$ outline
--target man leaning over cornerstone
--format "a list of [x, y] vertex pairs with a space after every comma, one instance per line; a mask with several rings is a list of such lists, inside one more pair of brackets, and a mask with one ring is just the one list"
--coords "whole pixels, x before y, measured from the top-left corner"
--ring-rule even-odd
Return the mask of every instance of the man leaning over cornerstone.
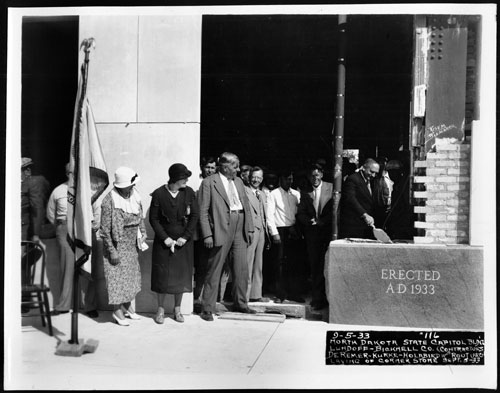
[[379, 165], [374, 159], [368, 158], [365, 162], [360, 170], [347, 177], [343, 187], [340, 206], [340, 221], [339, 230], [340, 238], [357, 238], [374, 239], [372, 228], [374, 224], [375, 209], [376, 205], [373, 193], [373, 180], [379, 171]]

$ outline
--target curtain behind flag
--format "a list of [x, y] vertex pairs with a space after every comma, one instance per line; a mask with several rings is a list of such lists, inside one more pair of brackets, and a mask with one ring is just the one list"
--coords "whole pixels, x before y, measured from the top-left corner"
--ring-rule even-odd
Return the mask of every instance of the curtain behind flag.
[[[93, 113], [86, 92], [86, 73], [85, 65], [82, 65], [82, 76], [79, 83], [78, 92], [75, 107], [70, 157], [70, 166], [73, 170], [69, 177], [68, 188], [68, 209], [67, 213], [68, 223], [68, 241], [75, 254], [75, 262], [85, 253], [90, 254], [92, 245], [92, 230], [93, 210], [92, 205], [110, 184], [95, 124]], [[91, 271], [90, 258], [83, 266], [83, 270], [90, 274]]]

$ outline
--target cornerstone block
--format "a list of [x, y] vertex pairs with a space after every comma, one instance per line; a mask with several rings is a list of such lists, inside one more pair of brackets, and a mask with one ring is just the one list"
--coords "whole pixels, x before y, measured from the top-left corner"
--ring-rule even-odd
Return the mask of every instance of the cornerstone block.
[[327, 295], [330, 306], [329, 311], [329, 323], [345, 324], [410, 327], [421, 328], [484, 329], [483, 302], [483, 251], [482, 247], [456, 245], [353, 243], [342, 240], [330, 242], [325, 262], [325, 274]]

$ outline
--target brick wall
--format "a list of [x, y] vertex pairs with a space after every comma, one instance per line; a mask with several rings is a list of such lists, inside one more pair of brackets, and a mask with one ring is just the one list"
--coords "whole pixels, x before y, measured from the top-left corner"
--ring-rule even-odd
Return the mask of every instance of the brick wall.
[[414, 165], [419, 173], [414, 178], [414, 183], [420, 186], [423, 191], [414, 191], [413, 195], [418, 204], [413, 209], [419, 219], [414, 223], [420, 235], [413, 238], [416, 243], [469, 244], [470, 160], [470, 144], [450, 144], [436, 139], [436, 152], [428, 153], [425, 161], [415, 161]]

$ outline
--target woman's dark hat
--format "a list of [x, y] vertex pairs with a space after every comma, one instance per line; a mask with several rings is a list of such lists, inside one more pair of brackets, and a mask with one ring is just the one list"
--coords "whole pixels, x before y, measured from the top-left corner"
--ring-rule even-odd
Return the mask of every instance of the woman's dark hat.
[[176, 163], [172, 165], [171, 165], [168, 171], [171, 184], [172, 183], [174, 183], [182, 179], [184, 179], [189, 178], [192, 174], [192, 172], [188, 170], [186, 166], [184, 164], [180, 163]]

